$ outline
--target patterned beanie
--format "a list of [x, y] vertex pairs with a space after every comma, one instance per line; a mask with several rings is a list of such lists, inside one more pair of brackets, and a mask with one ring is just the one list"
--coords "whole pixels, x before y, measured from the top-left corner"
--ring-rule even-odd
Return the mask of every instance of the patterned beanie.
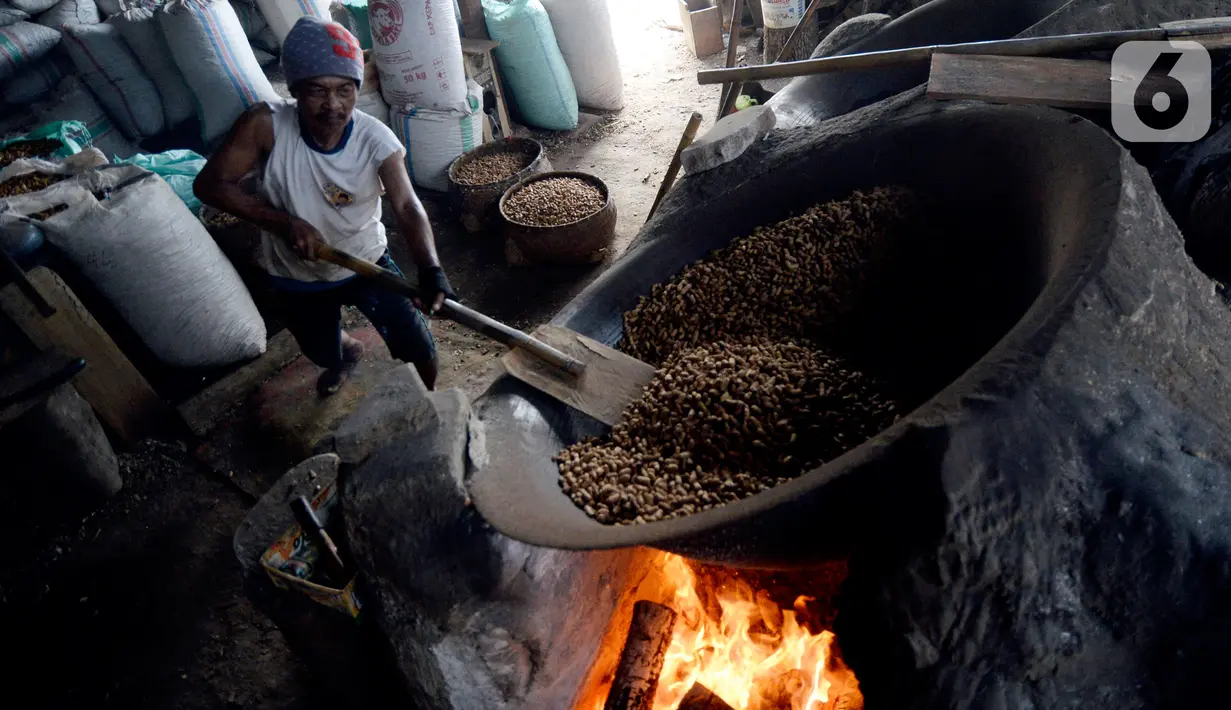
[[363, 55], [358, 40], [340, 24], [311, 16], [302, 16], [287, 35], [283, 43], [281, 63], [289, 86], [293, 86], [301, 80], [323, 76], [336, 76], [350, 78], [362, 84], [364, 72]]

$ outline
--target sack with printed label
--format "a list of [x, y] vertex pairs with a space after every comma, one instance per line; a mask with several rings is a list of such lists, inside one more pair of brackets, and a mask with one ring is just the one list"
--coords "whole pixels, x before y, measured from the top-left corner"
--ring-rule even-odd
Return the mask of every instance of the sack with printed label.
[[481, 110], [481, 88], [474, 81], [468, 81], [468, 111], [412, 108], [392, 111], [393, 130], [405, 148], [407, 169], [413, 182], [423, 188], [443, 192], [449, 190], [448, 167], [460, 155], [482, 144], [485, 115]]
[[452, 0], [372, 0], [367, 7], [372, 40], [372, 55], [378, 67], [382, 93], [387, 103], [396, 109], [412, 106], [422, 109], [466, 110], [467, 88], [463, 65], [460, 35], [457, 29]]
[[202, 139], [206, 146], [211, 146], [223, 137], [242, 113], [255, 104], [279, 98], [260, 67], [232, 6], [225, 0], [170, 0], [157, 15], [168, 45], [174, 48], [172, 55], [185, 81], [195, 96], [201, 121]]

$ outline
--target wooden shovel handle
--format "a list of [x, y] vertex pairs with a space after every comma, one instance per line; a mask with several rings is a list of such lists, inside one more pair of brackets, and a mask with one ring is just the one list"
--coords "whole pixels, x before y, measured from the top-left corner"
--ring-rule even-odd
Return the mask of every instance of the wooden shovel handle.
[[[511, 348], [518, 348], [555, 367], [575, 375], [580, 375], [585, 369], [584, 363], [524, 333], [450, 299], [445, 299], [440, 314]], [[410, 296], [418, 296], [416, 286], [404, 278], [371, 262], [358, 258], [327, 245], [318, 245], [317, 258], [337, 265], [378, 283], [384, 288]]]

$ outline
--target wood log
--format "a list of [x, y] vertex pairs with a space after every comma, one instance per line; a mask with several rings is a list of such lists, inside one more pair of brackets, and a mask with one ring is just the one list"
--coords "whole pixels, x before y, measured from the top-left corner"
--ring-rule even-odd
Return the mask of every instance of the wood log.
[[[767, 23], [764, 28], [764, 49], [763, 56], [765, 64], [808, 59], [819, 42], [819, 25], [814, 15], [810, 17], [801, 17], [801, 21], [793, 27], [783, 28], [773, 28]], [[793, 35], [797, 37], [790, 48], [786, 46]]]
[[[811, 0], [804, 13], [800, 22], [792, 31], [779, 53], [775, 55], [774, 63], [786, 61], [785, 57], [794, 54], [794, 48], [798, 45], [801, 34], [809, 26], [816, 27], [816, 22], [814, 18], [815, 12], [821, 7], [827, 7], [836, 4], [839, 0]], [[813, 46], [813, 50], [822, 37], [818, 31]], [[811, 56], [811, 49], [806, 56]], [[770, 56], [767, 51], [766, 56]]]
[[667, 650], [673, 637], [676, 612], [668, 607], [649, 601], [642, 600], [635, 603], [629, 629], [612, 685], [603, 710], [652, 710], [654, 697]]
[[677, 710], [734, 710], [728, 704], [703, 685], [698, 682], [692, 686], [679, 705]]

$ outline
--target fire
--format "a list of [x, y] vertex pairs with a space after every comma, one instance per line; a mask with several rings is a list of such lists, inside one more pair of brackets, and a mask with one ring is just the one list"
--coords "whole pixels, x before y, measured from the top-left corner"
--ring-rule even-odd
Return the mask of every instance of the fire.
[[666, 602], [679, 613], [671, 646], [668, 650], [653, 707], [657, 710], [674, 710], [694, 683], [699, 682], [736, 710], [825, 710], [862, 707], [862, 701], [853, 673], [830, 655], [835, 636], [827, 630], [814, 635], [799, 623], [799, 612], [811, 598], [799, 596], [793, 610], [783, 610], [742, 581], [734, 579], [716, 592], [722, 618], [715, 620], [706, 613], [694, 573], [680, 556], [665, 554], [663, 572], [676, 589], [674, 599]]

